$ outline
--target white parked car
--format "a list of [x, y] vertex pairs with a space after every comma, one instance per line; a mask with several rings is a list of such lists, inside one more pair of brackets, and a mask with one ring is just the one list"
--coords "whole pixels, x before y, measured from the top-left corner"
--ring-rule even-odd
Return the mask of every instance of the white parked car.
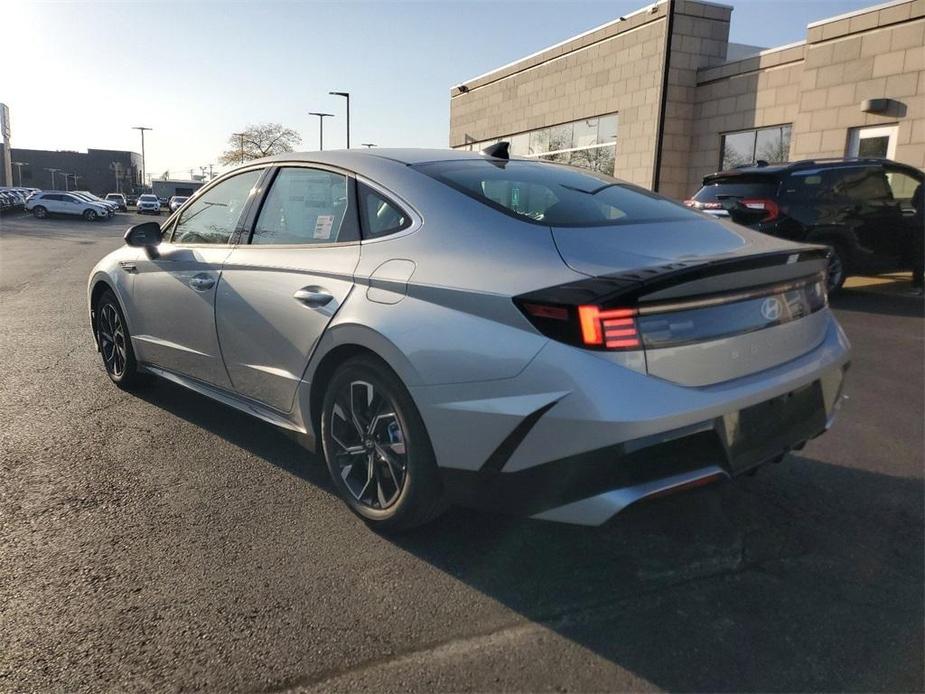
[[160, 215], [161, 205], [157, 196], [152, 194], [143, 194], [138, 197], [136, 204], [137, 212], [140, 214], [151, 213]]
[[88, 202], [101, 205], [106, 211], [109, 217], [113, 216], [118, 209], [118, 206], [114, 203], [103, 200], [91, 194], [80, 191], [70, 191], [70, 194]]
[[180, 207], [188, 200], [190, 196], [172, 196], [169, 200], [168, 205], [170, 212], [174, 212]]
[[26, 211], [31, 211], [34, 216], [41, 219], [45, 218], [50, 214], [61, 214], [81, 216], [88, 221], [94, 221], [100, 218], [106, 218], [110, 215], [108, 208], [99, 203], [89, 201], [68, 192], [53, 191], [36, 194], [30, 197], [25, 206]]
[[128, 207], [127, 199], [125, 195], [120, 193], [108, 193], [105, 198], [108, 201], [116, 204], [120, 211], [127, 211]]

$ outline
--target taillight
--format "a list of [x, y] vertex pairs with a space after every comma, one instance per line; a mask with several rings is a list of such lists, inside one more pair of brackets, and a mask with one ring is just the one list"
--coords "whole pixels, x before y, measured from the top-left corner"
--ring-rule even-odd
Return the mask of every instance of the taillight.
[[626, 350], [641, 349], [642, 345], [636, 323], [637, 309], [629, 308], [605, 308], [595, 305], [584, 305], [570, 306], [517, 301], [518, 305], [533, 325], [545, 335], [554, 339], [585, 348], [609, 350]]
[[635, 321], [636, 310], [627, 308], [609, 309], [603, 310], [597, 306], [591, 305], [582, 305], [577, 308], [583, 344], [590, 346], [603, 346], [608, 349], [615, 350], [638, 349], [641, 345]]
[[776, 202], [770, 199], [759, 199], [748, 198], [738, 201], [744, 206], [751, 209], [760, 209], [765, 211], [765, 216], [759, 222], [766, 222], [775, 220], [779, 215], [779, 208]]

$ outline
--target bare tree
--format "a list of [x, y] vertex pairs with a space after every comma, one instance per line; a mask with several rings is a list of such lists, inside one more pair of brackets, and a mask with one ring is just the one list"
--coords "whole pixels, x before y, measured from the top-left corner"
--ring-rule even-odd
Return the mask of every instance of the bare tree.
[[277, 123], [264, 123], [249, 126], [241, 132], [230, 135], [228, 141], [229, 148], [223, 152], [219, 160], [222, 165], [233, 165], [271, 155], [293, 151], [294, 146], [301, 143], [301, 137], [294, 129], [286, 128]]

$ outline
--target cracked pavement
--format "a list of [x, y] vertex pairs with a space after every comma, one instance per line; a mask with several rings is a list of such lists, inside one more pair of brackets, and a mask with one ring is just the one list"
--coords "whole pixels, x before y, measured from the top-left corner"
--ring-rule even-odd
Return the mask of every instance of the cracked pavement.
[[121, 215], [109, 223], [0, 217], [0, 667], [0, 691], [403, 691], [800, 690], [922, 691], [923, 683], [923, 302], [850, 291], [832, 302], [855, 348], [846, 403], [834, 430], [779, 464], [737, 481], [636, 505], [602, 528], [577, 528], [455, 509], [423, 531], [391, 539], [369, 532], [334, 496], [323, 465], [276, 429], [164, 382], [134, 396], [115, 389], [104, 376], [87, 327], [84, 283], [95, 260], [116, 246], [133, 215]]

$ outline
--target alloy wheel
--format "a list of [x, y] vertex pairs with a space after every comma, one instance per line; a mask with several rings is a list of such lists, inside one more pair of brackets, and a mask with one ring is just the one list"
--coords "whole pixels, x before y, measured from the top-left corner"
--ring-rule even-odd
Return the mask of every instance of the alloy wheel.
[[115, 307], [108, 303], [103, 306], [100, 314], [98, 327], [101, 349], [104, 363], [109, 373], [118, 378], [124, 375], [126, 363], [126, 345], [125, 332], [121, 318]]
[[372, 509], [381, 510], [389, 508], [398, 500], [405, 485], [407, 474], [407, 441], [393, 401], [368, 382], [356, 380], [350, 382], [337, 393], [331, 413], [330, 430], [335, 449], [334, 454], [337, 469], [344, 484], [356, 501]]

